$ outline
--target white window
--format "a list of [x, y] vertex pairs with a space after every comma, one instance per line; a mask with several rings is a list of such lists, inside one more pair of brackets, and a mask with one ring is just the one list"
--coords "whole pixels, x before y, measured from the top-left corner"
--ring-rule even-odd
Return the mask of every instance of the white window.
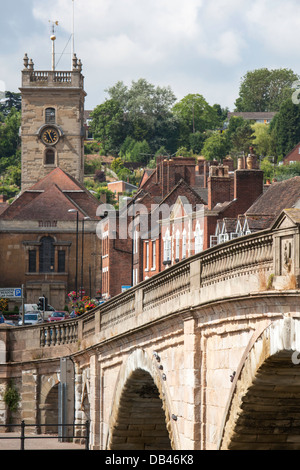
[[185, 259], [186, 257], [186, 231], [184, 228], [182, 235], [182, 259]]
[[179, 260], [179, 256], [180, 242], [180, 233], [178, 229], [176, 232], [176, 237], [175, 254], [175, 259], [178, 260]]
[[229, 236], [226, 232], [225, 234], [221, 234], [220, 233], [218, 242], [221, 243], [227, 242], [229, 240]]
[[214, 235], [215, 236], [210, 236], [210, 247], [213, 247], [217, 245], [218, 243], [218, 236]]
[[164, 258], [163, 256], [164, 261], [171, 261], [171, 239], [169, 230], [168, 228], [163, 239], [164, 245]]
[[136, 229], [134, 232], [134, 251], [133, 249], [134, 254], [137, 254], [138, 252], [138, 245], [139, 233]]
[[152, 241], [152, 270], [155, 270], [156, 268], [156, 242], [154, 241]]
[[195, 241], [195, 254], [200, 253], [202, 250], [203, 252], [203, 230], [201, 230], [199, 223], [200, 222], [197, 222], [196, 229], [194, 233]]
[[149, 242], [146, 242], [145, 247], [145, 271], [148, 271], [149, 269]]

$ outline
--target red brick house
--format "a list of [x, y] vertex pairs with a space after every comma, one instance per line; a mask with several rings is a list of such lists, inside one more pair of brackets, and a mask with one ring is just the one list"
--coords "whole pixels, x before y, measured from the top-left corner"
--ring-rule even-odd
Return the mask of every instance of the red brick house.
[[256, 156], [252, 153], [247, 157], [239, 160], [239, 168], [233, 172], [232, 160], [228, 157], [225, 161], [226, 165], [214, 165], [201, 159], [196, 163], [195, 159], [179, 157], [171, 159], [159, 156], [156, 169], [145, 173], [136, 195], [119, 214], [113, 211], [101, 221], [103, 245], [108, 247], [108, 251], [103, 251], [102, 258], [103, 297], [109, 297], [119, 293], [125, 288], [136, 284], [186, 257], [210, 247], [211, 237], [215, 235], [217, 222], [221, 219], [235, 218], [244, 213], [263, 192], [263, 173], [257, 166]]
[[283, 164], [286, 165], [290, 164], [291, 163], [299, 162], [300, 160], [300, 141], [283, 159]]

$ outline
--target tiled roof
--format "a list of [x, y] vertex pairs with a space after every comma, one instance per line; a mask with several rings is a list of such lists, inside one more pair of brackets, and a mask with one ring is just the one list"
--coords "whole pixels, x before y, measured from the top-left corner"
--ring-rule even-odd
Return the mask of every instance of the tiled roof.
[[272, 183], [267, 191], [260, 196], [251, 207], [247, 210], [246, 215], [249, 216], [268, 216], [274, 219], [285, 209], [294, 207], [297, 202], [300, 198], [300, 175], [295, 177], [281, 182]]
[[72, 177], [59, 168], [57, 168], [50, 173], [29, 189], [22, 192], [20, 196], [0, 215], [1, 219], [6, 220], [42, 220], [49, 219], [66, 221], [69, 220], [74, 220], [74, 214], [68, 212], [69, 209], [75, 209], [79, 211], [79, 219], [88, 216], [96, 220], [96, 210], [100, 203], [84, 186], [79, 183]]

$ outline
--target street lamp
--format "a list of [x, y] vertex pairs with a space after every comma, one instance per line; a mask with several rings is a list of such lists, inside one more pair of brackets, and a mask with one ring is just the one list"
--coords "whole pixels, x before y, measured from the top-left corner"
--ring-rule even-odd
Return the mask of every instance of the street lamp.
[[80, 297], [82, 301], [82, 297], [83, 281], [83, 269], [84, 251], [84, 224], [85, 220], [90, 220], [90, 217], [87, 216], [82, 219], [82, 251], [81, 256], [82, 254], [81, 269], [81, 280]]
[[76, 296], [77, 298], [78, 286], [78, 233], [79, 215], [78, 210], [74, 209], [69, 209], [68, 212], [71, 213], [75, 213], [76, 211], [76, 265], [75, 284], [75, 288]]

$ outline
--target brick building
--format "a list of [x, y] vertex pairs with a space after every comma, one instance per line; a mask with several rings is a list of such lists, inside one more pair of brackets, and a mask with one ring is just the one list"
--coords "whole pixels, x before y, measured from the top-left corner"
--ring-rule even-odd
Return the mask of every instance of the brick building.
[[109, 297], [120, 293], [125, 287], [134, 285], [152, 276], [185, 258], [208, 248], [216, 231], [216, 227], [220, 219], [235, 219], [249, 208], [263, 192], [263, 172], [258, 168], [257, 159], [251, 150], [249, 156], [240, 159], [238, 168], [234, 172], [232, 158], [225, 158], [222, 165], [217, 162], [207, 162], [201, 158], [196, 162], [194, 158], [179, 157], [171, 159], [158, 157], [156, 169], [144, 173], [138, 192], [123, 210], [118, 213], [112, 210], [101, 222], [103, 243], [107, 244], [108, 250], [102, 253], [103, 297]]
[[286, 165], [290, 164], [291, 163], [299, 162], [300, 160], [300, 141], [283, 159], [283, 164]]

